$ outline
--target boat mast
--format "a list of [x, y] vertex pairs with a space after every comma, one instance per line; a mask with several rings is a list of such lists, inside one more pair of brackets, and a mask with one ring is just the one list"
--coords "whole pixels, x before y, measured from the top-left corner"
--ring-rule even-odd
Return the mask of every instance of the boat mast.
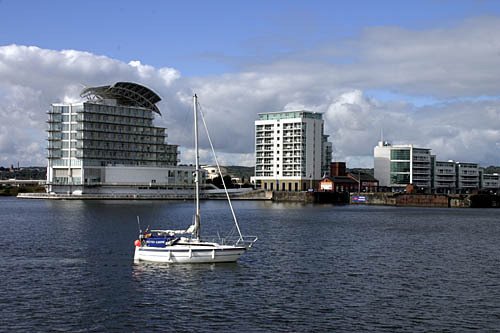
[[198, 108], [197, 96], [195, 93], [193, 97], [194, 121], [195, 147], [195, 197], [196, 205], [195, 222], [195, 226], [194, 235], [196, 239], [200, 239], [200, 212], [199, 191], [200, 191], [199, 187], [200, 169], [199, 163], [198, 130], [198, 112], [197, 108]]

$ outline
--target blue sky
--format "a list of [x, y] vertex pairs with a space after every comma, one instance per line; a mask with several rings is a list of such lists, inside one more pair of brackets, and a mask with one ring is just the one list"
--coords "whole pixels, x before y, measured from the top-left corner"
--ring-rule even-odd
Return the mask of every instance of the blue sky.
[[[181, 145], [183, 163], [191, 157], [190, 125], [185, 114], [189, 94], [196, 90], [209, 113], [207, 119], [215, 124], [215, 139], [222, 142], [223, 163], [253, 165], [253, 122], [257, 113], [295, 108], [302, 108], [324, 113], [326, 131], [334, 144], [334, 159], [345, 160], [353, 167], [372, 167], [373, 151], [382, 130], [389, 141], [396, 143], [412, 143], [430, 148], [441, 158], [500, 165], [500, 35], [500, 1], [477, 0], [465, 1], [182, 1], [42, 1], [0, 0], [0, 165], [16, 164], [19, 159], [32, 164], [45, 164], [45, 111], [51, 103], [78, 100], [82, 85], [99, 85], [128, 80], [150, 86], [164, 99], [159, 106], [164, 116], [157, 123], [168, 128], [169, 142]], [[228, 135], [238, 140], [227, 140]]]
[[381, 26], [397, 26], [415, 30], [453, 25], [468, 17], [484, 15], [498, 15], [500, 11], [500, 2], [483, 0], [467, 1], [437, 0], [429, 1], [259, 1], [132, 1], [128, 0], [114, 1], [85, 0], [81, 1], [54, 0], [50, 1], [0, 0], [0, 45], [14, 44], [33, 45], [54, 50], [71, 49], [87, 51], [99, 55], [104, 55], [127, 62], [138, 59], [143, 63], [158, 67], [174, 65], [184, 75], [192, 76], [209, 75], [236, 71], [251, 65], [272, 61], [277, 58], [293, 57], [332, 41], [341, 42], [360, 33], [368, 27]]

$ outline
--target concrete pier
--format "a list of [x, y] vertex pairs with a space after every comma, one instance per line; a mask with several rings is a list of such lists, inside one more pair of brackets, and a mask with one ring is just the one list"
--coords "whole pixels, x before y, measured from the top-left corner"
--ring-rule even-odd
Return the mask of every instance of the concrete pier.
[[[23, 199], [38, 199], [61, 200], [194, 200], [194, 193], [162, 193], [146, 194], [142, 193], [132, 194], [119, 193], [107, 194], [60, 194], [38, 193], [21, 193], [16, 197]], [[254, 191], [234, 192], [230, 192], [230, 198], [233, 200], [272, 200], [272, 192], [263, 190], [256, 190]], [[226, 199], [226, 194], [222, 191], [207, 191], [200, 194], [200, 199], [205, 200], [211, 200]]]

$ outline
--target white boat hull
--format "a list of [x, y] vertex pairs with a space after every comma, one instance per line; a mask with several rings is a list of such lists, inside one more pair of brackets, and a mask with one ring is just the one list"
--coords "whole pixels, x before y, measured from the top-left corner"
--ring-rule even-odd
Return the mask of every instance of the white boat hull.
[[242, 254], [246, 251], [246, 247], [226, 245], [218, 245], [211, 247], [193, 245], [195, 246], [168, 246], [160, 248], [144, 246], [135, 247], [135, 252], [134, 261], [145, 261], [171, 263], [211, 263], [236, 262]]

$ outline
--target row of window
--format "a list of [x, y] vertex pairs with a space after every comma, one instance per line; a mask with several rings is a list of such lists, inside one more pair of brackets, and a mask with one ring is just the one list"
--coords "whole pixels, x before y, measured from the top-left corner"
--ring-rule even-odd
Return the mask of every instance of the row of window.
[[74, 113], [83, 111], [84, 108], [82, 104], [75, 104], [77, 105], [72, 105], [71, 107], [67, 105], [53, 105], [51, 110], [48, 112], [51, 114], [63, 114]]
[[109, 124], [124, 125], [133, 124], [149, 126], [152, 126], [153, 122], [153, 119], [148, 118], [125, 116], [117, 116], [97, 114], [94, 113], [84, 112], [78, 120], [85, 122], [91, 122]]
[[[87, 141], [77, 143], [76, 147], [84, 150], [91, 149], [100, 149], [121, 151], [140, 152], [163, 153], [167, 151], [171, 153], [176, 154], [177, 151], [172, 149], [167, 145], [152, 145], [136, 144], [132, 144], [116, 141], [118, 142], [110, 141], [92, 141]], [[63, 148], [69, 148], [64, 145], [68, 143], [63, 141]]]
[[69, 177], [53, 177], [52, 182], [53, 184], [64, 185], [81, 185], [81, 177], [74, 177], [70, 179]]
[[142, 109], [134, 107], [115, 106], [111, 106], [100, 104], [88, 103], [88, 101], [85, 105], [85, 111], [93, 112], [102, 113], [106, 115], [129, 116], [145, 118], [152, 119], [154, 116], [151, 110], [147, 109]]
[[165, 129], [156, 127], [131, 126], [123, 125], [116, 125], [97, 123], [85, 123], [76, 127], [77, 130], [90, 131], [107, 131], [125, 134], [136, 134], [158, 136], [165, 137]]
[[391, 160], [410, 160], [410, 151], [406, 149], [395, 149], [391, 150]]
[[164, 144], [164, 137], [158, 136], [149, 136], [138, 133], [139, 134], [124, 134], [120, 133], [106, 132], [87, 131], [79, 135], [79, 139], [89, 140], [108, 141], [114, 141], [131, 143], [140, 144], [148, 144], [146, 145], [155, 144]]
[[447, 168], [445, 169], [441, 168], [437, 168], [436, 171], [436, 173], [443, 174], [455, 174], [455, 168]]
[[[305, 172], [299, 171], [295, 171], [289, 172], [291, 171], [285, 171], [287, 172], [283, 172], [283, 177], [306, 177]], [[265, 171], [256, 171], [256, 177], [272, 177], [274, 176], [273, 172]], [[279, 176], [279, 171], [278, 174]]]
[[[299, 122], [295, 123], [284, 123], [282, 127], [283, 130], [304, 130], [307, 128], [307, 124], [303, 122]], [[275, 124], [256, 125], [256, 130], [257, 132], [264, 131], [269, 131], [274, 130], [274, 126], [276, 125], [276, 127], [281, 127], [281, 123], [277, 123], [274, 125]]]
[[71, 122], [75, 122], [82, 119], [81, 115], [77, 114], [62, 114], [64, 115], [58, 114], [54, 114], [50, 113], [49, 116], [48, 122], [51, 123]]

